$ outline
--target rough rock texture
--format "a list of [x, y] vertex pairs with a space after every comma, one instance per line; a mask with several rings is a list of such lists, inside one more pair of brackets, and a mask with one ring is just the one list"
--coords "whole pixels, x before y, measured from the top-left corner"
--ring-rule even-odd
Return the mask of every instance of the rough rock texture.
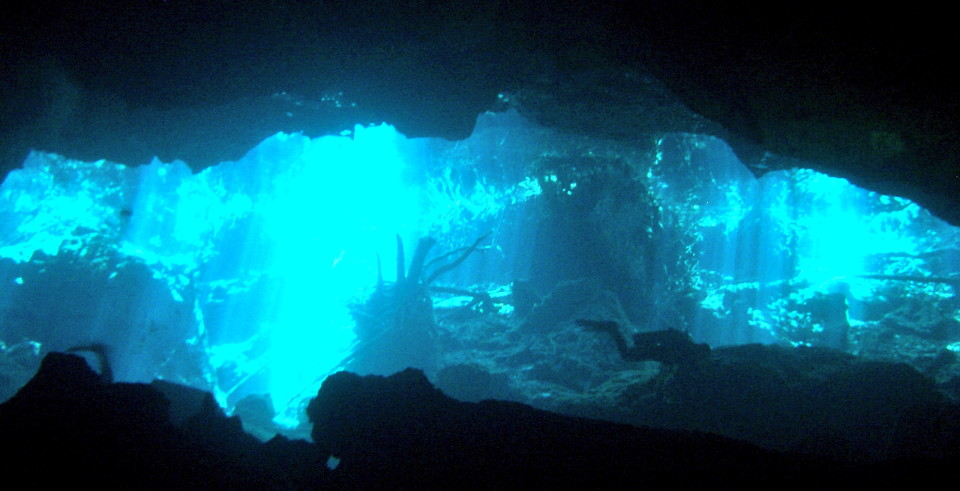
[[525, 322], [496, 315], [441, 308], [437, 310], [442, 358], [435, 380], [442, 392], [460, 400], [507, 399], [548, 411], [639, 426], [705, 432], [755, 444], [765, 448], [856, 462], [877, 462], [901, 458], [955, 458], [960, 447], [960, 405], [945, 396], [954, 393], [935, 372], [953, 366], [953, 358], [930, 359], [928, 367], [855, 356], [839, 350], [822, 347], [791, 347], [755, 344], [709, 348], [704, 345], [674, 344], [678, 349], [667, 350], [662, 332], [634, 331], [621, 326], [625, 335], [634, 338], [619, 348], [609, 334], [580, 326], [617, 325], [613, 322], [572, 321], [592, 314], [601, 319], [617, 318], [615, 310], [596, 300], [581, 306], [568, 301], [558, 310], [545, 301], [537, 309], [554, 311], [554, 315], [529, 316]]
[[[517, 403], [500, 401], [457, 402], [433, 387], [419, 370], [407, 370], [388, 377], [340, 373], [328, 378], [307, 410], [313, 424], [313, 443], [276, 437], [265, 444], [242, 432], [238, 418], [225, 418], [208, 393], [167, 383], [144, 384], [106, 383], [80, 357], [52, 352], [45, 358], [37, 375], [0, 409], [0, 432], [3, 436], [4, 466], [37, 488], [92, 486], [102, 489], [408, 489], [571, 488], [648, 485], [677, 488], [754, 484], [827, 485], [927, 485], [953, 474], [956, 458], [893, 460], [874, 466], [820, 460], [776, 452], [706, 433], [652, 429], [559, 415]], [[908, 431], [913, 420], [905, 419], [899, 430]], [[944, 415], [944, 425], [956, 421], [954, 417]]]
[[337, 132], [355, 123], [391, 122], [409, 136], [466, 137], [479, 113], [512, 105], [542, 124], [577, 133], [636, 140], [676, 131], [706, 133], [723, 136], [755, 172], [803, 163], [884, 192], [910, 197], [954, 223], [960, 223], [958, 160], [958, 81], [953, 69], [952, 16], [931, 5], [921, 8], [841, 6], [833, 2], [783, 2], [766, 6], [733, 6], [698, 0], [634, 2], [483, 2], [468, 6], [453, 1], [247, 2], [230, 5], [186, 1], [142, 2], [136, 5], [81, 4], [50, 1], [14, 3], [0, 22], [3, 92], [0, 101], [0, 159], [5, 172], [18, 165], [31, 147], [89, 160], [101, 158], [132, 164], [146, 163], [154, 154], [165, 160], [183, 159], [196, 169], [238, 156], [275, 131], [301, 131], [314, 135]]
[[448, 398], [430, 384], [420, 371], [410, 369], [387, 378], [376, 376], [361, 377], [344, 372], [329, 377], [307, 411], [314, 425], [313, 438], [319, 447], [342, 459], [335, 476], [366, 488], [401, 488], [463, 486], [532, 488], [633, 485], [690, 486], [695, 485], [743, 483], [754, 480], [784, 482], [802, 477], [817, 466], [737, 442], [703, 434], [664, 431], [562, 416], [515, 403], [500, 401], [464, 403]]
[[196, 335], [197, 327], [190, 300], [177, 302], [172, 296], [167, 282], [156, 278], [151, 270], [141, 262], [126, 260], [114, 253], [84, 255], [63, 247], [56, 256], [37, 251], [28, 262], [17, 263], [7, 258], [0, 259], [0, 280], [7, 284], [5, 297], [0, 302], [3, 335], [6, 340], [39, 340], [43, 353], [99, 344], [108, 346], [113, 370], [119, 380], [148, 380], [158, 376], [204, 387], [207, 383], [203, 371], [207, 367], [198, 363], [200, 348], [185, 341]]
[[932, 478], [946, 461], [885, 462], [882, 470], [779, 453], [737, 441], [703, 433], [654, 429], [565, 416], [512, 402], [488, 400], [477, 403], [457, 402], [433, 387], [419, 370], [408, 369], [388, 377], [355, 375], [344, 371], [328, 378], [306, 411], [314, 424], [313, 439], [322, 452], [340, 457], [340, 465], [332, 475], [332, 485], [345, 488], [442, 488], [461, 487], [498, 488], [602, 487], [647, 486], [678, 488], [764, 483], [837, 484], [859, 482], [910, 482]]
[[[0, 406], [0, 432], [3, 436], [3, 466], [31, 487], [44, 488], [91, 485], [103, 489], [304, 489], [322, 484], [321, 475], [325, 469], [312, 449], [278, 440], [265, 445], [241, 431], [239, 419], [225, 417], [209, 394], [183, 387], [177, 390], [165, 386], [163, 392], [149, 385], [124, 383], [104, 384], [80, 357], [52, 352], [45, 358], [37, 375], [11, 399]], [[299, 480], [312, 477], [310, 486]], [[178, 415], [176, 425], [170, 414]]]

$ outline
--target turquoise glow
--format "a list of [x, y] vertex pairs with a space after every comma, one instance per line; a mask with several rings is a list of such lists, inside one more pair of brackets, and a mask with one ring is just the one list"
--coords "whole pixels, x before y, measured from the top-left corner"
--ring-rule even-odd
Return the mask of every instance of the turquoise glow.
[[[937, 251], [959, 250], [960, 233], [911, 202], [860, 189], [845, 180], [802, 169], [773, 172], [755, 179], [721, 140], [695, 135], [667, 135], [652, 154], [626, 144], [560, 135], [529, 124], [514, 113], [482, 115], [472, 138], [458, 142], [406, 138], [388, 125], [357, 127], [346, 136], [271, 135], [237, 161], [219, 163], [194, 175], [184, 162], [154, 162], [136, 168], [107, 162], [83, 162], [36, 151], [0, 186], [0, 274], [0, 313], [4, 314], [0, 341], [12, 344], [35, 334], [29, 322], [68, 321], [70, 333], [44, 331], [44, 349], [66, 349], [76, 344], [104, 342], [123, 352], [140, 353], [114, 369], [119, 380], [144, 381], [157, 376], [211, 390], [226, 408], [246, 395], [269, 393], [282, 421], [294, 421], [301, 404], [350, 352], [355, 343], [354, 322], [345, 305], [363, 299], [377, 281], [379, 256], [386, 282], [394, 279], [397, 234], [407, 243], [407, 262], [418, 239], [429, 235], [438, 241], [433, 253], [454, 251], [489, 233], [484, 250], [442, 278], [445, 286], [505, 291], [515, 279], [541, 280], [542, 296], [558, 282], [600, 273], [612, 292], [619, 282], [651, 287], [616, 293], [636, 326], [688, 328], [697, 339], [718, 345], [751, 342], [795, 342], [812, 321], [799, 311], [814, 294], [843, 293], [852, 323], [869, 321], [859, 312], [889, 295], [950, 295], [956, 267]], [[71, 308], [91, 316], [46, 315], [60, 307], [62, 295], [72, 298]], [[117, 303], [119, 277], [122, 287], [150, 291]], [[63, 276], [38, 286], [53, 264]], [[26, 309], [9, 308], [30, 291]], [[79, 285], [70, 282], [90, 270], [92, 279]], [[102, 288], [86, 302], [84, 288]], [[950, 281], [911, 281], [938, 276]]]
[[[794, 281], [806, 284], [811, 288], [826, 291], [840, 282], [856, 296], [865, 297], [870, 295], [873, 282], [863, 276], [891, 273], [877, 268], [875, 258], [891, 255], [918, 255], [937, 247], [937, 237], [948, 237], [952, 227], [937, 219], [911, 201], [862, 189], [843, 179], [804, 169], [773, 172], [760, 179], [761, 192], [769, 195], [763, 200], [772, 203], [767, 209], [780, 234], [771, 236], [769, 240], [790, 243]], [[769, 249], [775, 248], [775, 244], [768, 244]]]
[[[390, 126], [357, 127], [351, 137], [337, 136], [312, 139], [299, 135], [275, 134], [238, 161], [223, 163], [193, 175], [183, 162], [153, 163], [135, 168], [104, 162], [85, 163], [36, 152], [4, 183], [2, 210], [6, 233], [0, 246], [2, 256], [26, 263], [38, 250], [53, 257], [68, 247], [95, 262], [104, 251], [89, 246], [101, 243], [127, 259], [148, 265], [167, 284], [176, 302], [194, 302], [196, 330], [193, 340], [210, 353], [212, 388], [224, 405], [244, 391], [269, 391], [278, 410], [286, 410], [299, 396], [309, 394], [349, 351], [354, 337], [345, 305], [377, 280], [376, 256], [393, 265], [396, 234], [415, 241], [421, 213], [418, 193], [402, 181], [406, 165], [399, 148], [414, 146]], [[231, 297], [259, 283], [268, 284], [261, 295], [236, 307]], [[268, 381], [246, 390], [240, 386], [257, 378]], [[216, 375], [223, 366], [232, 374], [229, 381]]]
[[[270, 394], [281, 408], [305, 391], [315, 392], [315, 386], [348, 352], [353, 340], [352, 325], [345, 304], [376, 279], [376, 255], [384, 256], [392, 262], [396, 234], [410, 236], [419, 214], [416, 193], [403, 184], [401, 177], [405, 165], [396, 145], [401, 137], [389, 126], [356, 129], [353, 138], [325, 138], [304, 141], [294, 164], [274, 180], [261, 209], [265, 222], [264, 231], [275, 245], [267, 269], [284, 280], [277, 295], [275, 324], [270, 327]], [[286, 146], [290, 137], [281, 137], [276, 144]], [[267, 152], [261, 152], [261, 158], [271, 158]]]
[[[22, 170], [12, 172], [0, 190], [0, 256], [28, 264], [38, 251], [51, 257], [69, 253], [106, 269], [108, 279], [133, 262], [150, 268], [154, 279], [165, 284], [173, 301], [184, 305], [189, 315], [176, 317], [187, 333], [186, 346], [168, 346], [167, 350], [199, 350], [206, 354], [203, 379], [170, 374], [177, 381], [212, 390], [226, 408], [247, 394], [269, 393], [281, 418], [292, 422], [301, 400], [315, 393], [319, 384], [350, 352], [356, 338], [346, 304], [361, 299], [378, 280], [378, 258], [386, 281], [394, 281], [397, 235], [410, 245], [429, 233], [446, 241], [443, 247], [458, 247], [477, 238], [474, 222], [488, 227], [507, 207], [535, 197], [528, 178], [505, 190], [467, 166], [469, 182], [447, 170], [427, 179], [422, 159], [431, 160], [457, 147], [455, 143], [408, 139], [388, 125], [358, 127], [342, 136], [310, 138], [297, 134], [277, 134], [266, 139], [237, 161], [220, 163], [194, 175], [182, 161], [132, 167], [106, 162], [82, 162], [40, 152], [31, 153]], [[171, 327], [143, 317], [127, 319], [134, 333]], [[142, 349], [128, 337], [113, 339], [107, 334], [103, 341], [125, 351]], [[119, 380], [145, 381], [141, 373], [120, 368], [115, 372]], [[90, 324], [83, 340], [98, 341], [103, 329]], [[147, 298], [137, 308], [153, 312], [166, 307]], [[82, 305], [83, 309], [113, 308], [108, 305]], [[51, 341], [51, 349], [68, 349]]]
[[[866, 258], [873, 255], [889, 253], [918, 253], [916, 241], [908, 229], [904, 227], [906, 220], [915, 219], [921, 211], [917, 205], [905, 200], [869, 192], [850, 184], [847, 180], [809, 171], [794, 171], [788, 177], [796, 182], [793, 192], [799, 195], [792, 198], [804, 202], [805, 213], [795, 221], [800, 237], [797, 247], [799, 275], [814, 285], [855, 276], [873, 272], [867, 269]], [[896, 202], [902, 220], [885, 213], [872, 211], [882, 203]], [[893, 223], [895, 219], [904, 223]]]
[[[820, 332], [816, 319], [809, 317], [810, 301], [818, 295], [843, 294], [851, 336], [875, 320], [877, 306], [888, 296], [908, 294], [931, 301], [950, 283], [923, 280], [930, 277], [953, 278], [957, 269], [945, 253], [957, 248], [957, 230], [907, 199], [879, 194], [859, 187], [842, 178], [833, 177], [808, 169], [793, 169], [770, 172], [758, 179], [751, 176], [723, 142], [703, 138], [683, 160], [687, 165], [715, 176], [708, 189], [669, 189], [662, 191], [664, 199], [683, 214], [694, 210], [689, 220], [696, 223], [699, 293], [703, 313], [691, 327], [697, 337], [716, 345], [756, 342], [785, 342], [795, 344], [816, 344], [803, 335]], [[841, 347], [844, 336], [840, 334], [834, 347]], [[664, 181], [677, 179], [665, 174]]]

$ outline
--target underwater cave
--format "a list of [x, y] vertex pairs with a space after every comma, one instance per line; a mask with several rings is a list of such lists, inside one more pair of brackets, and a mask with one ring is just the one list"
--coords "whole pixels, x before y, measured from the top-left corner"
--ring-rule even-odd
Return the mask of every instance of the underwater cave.
[[[515, 483], [497, 445], [506, 421], [520, 416], [517, 468], [574, 469], [537, 444], [539, 431], [557, 431], [556, 455], [569, 446], [598, 461], [637, 450], [596, 452], [578, 444], [651, 430], [686, 463], [691, 448], [744, 454], [741, 464], [786, 458], [766, 476], [841, 472], [852, 482], [867, 474], [879, 483], [905, 466], [874, 475], [868, 464], [928, 459], [935, 466], [960, 460], [960, 230], [956, 87], [929, 45], [946, 46], [938, 29], [888, 39], [873, 29], [910, 22], [916, 14], [789, 8], [794, 18], [764, 7], [747, 15], [698, 2], [642, 2], [595, 9], [563, 1], [553, 10], [497, 2], [465, 8], [457, 2], [243, 2], [226, 7], [172, 0], [99, 10], [47, 1], [3, 20], [0, 118], [0, 430], [20, 427], [17, 410], [34, 411], [31, 385], [56, 384], [72, 353], [83, 357], [91, 394], [135, 407], [146, 398], [126, 397], [148, 384], [167, 398], [171, 420], [187, 404], [212, 420], [180, 419], [196, 433], [250, 434], [310, 469], [291, 488], [339, 488], [418, 487], [422, 476], [398, 472], [391, 462], [431, 462], [402, 428], [379, 442], [360, 426], [399, 423], [379, 410], [426, 416], [424, 448], [487, 421], [497, 435], [489, 448], [477, 443], [477, 461], [505, 471], [482, 483]], [[452, 476], [476, 456], [454, 442], [444, 455]], [[618, 476], [620, 460], [610, 460], [607, 475]]]
[[[342, 135], [315, 138], [278, 132], [240, 158], [193, 173], [181, 161], [133, 167], [107, 161], [85, 162], [37, 151], [7, 177], [0, 191], [3, 340], [7, 363], [24, 368], [9, 374], [6, 398], [31, 376], [40, 353], [106, 344], [116, 380], [147, 382], [157, 377], [211, 391], [228, 411], [245, 397], [268, 395], [280, 421], [296, 427], [298, 414], [326, 376], [341, 369], [386, 375], [412, 365], [455, 392], [482, 389], [455, 386], [458, 373], [481, 371], [504, 382], [491, 393], [554, 409], [570, 404], [596, 405], [589, 395], [623, 368], [607, 344], [573, 324], [579, 318], [615, 320], [628, 332], [677, 329], [713, 347], [755, 343], [833, 348], [870, 359], [908, 362], [946, 383], [958, 375], [955, 362], [931, 368], [932, 361], [960, 350], [960, 312], [954, 299], [960, 247], [958, 230], [906, 199], [878, 194], [812, 170], [790, 169], [755, 178], [720, 138], [674, 133], [633, 143], [562, 134], [536, 126], [513, 111], [480, 115], [473, 135], [459, 142], [406, 137], [388, 125], [358, 126]], [[405, 272], [415, 263], [414, 246], [425, 237], [435, 241], [424, 257], [447, 267], [433, 278]], [[393, 317], [404, 302], [427, 302], [419, 317], [402, 323]], [[420, 283], [422, 298], [406, 299], [387, 288], [407, 280]]]

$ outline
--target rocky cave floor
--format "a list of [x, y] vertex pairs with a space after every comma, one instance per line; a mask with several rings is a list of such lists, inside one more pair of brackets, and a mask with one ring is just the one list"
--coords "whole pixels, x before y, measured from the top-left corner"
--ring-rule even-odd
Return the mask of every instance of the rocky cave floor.
[[[303, 488], [411, 484], [442, 488], [481, 472], [488, 485], [523, 482], [540, 486], [554, 481], [521, 477], [548, 470], [558, 483], [573, 477], [558, 453], [571, 452], [588, 465], [602, 465], [600, 482], [674, 484], [693, 460], [723, 457], [733, 464], [719, 471], [715, 464], [701, 468], [694, 484], [789, 480], [801, 472], [810, 483], [897, 479], [897, 483], [934, 478], [960, 457], [960, 406], [957, 402], [957, 359], [925, 337], [900, 333], [873, 333], [871, 355], [861, 356], [826, 348], [749, 345], [714, 348], [707, 363], [689, 371], [651, 361], [623, 361], [611, 337], [577, 326], [576, 319], [618, 320], [626, 334], [633, 330], [613, 294], [579, 287], [555, 291], [526, 314], [505, 313], [496, 300], [469, 309], [463, 296], [434, 299], [436, 365], [426, 370], [427, 379], [412, 370], [389, 377], [356, 377], [347, 373], [324, 386], [305, 412], [310, 420], [286, 436], [313, 437], [314, 444], [274, 435], [278, 430], [255, 405], [237, 406], [234, 418], [226, 418], [207, 393], [170, 384], [103, 384], [90, 369], [59, 361], [39, 374], [9, 402], [0, 406], [0, 423], [10, 436], [7, 445], [26, 446], [18, 461], [40, 469], [55, 468], [92, 450], [99, 454], [68, 464], [82, 468], [80, 481], [96, 476], [96, 465], [107, 465], [123, 486], [171, 466], [181, 469], [156, 483], [206, 483], [204, 476], [229, 476], [216, 485]], [[0, 372], [7, 386], [32, 375], [40, 359], [36, 344], [25, 343], [4, 348]], [[617, 474], [620, 465], [648, 467], [668, 455], [672, 462], [658, 471]], [[661, 447], [651, 455], [636, 450], [654, 441]], [[891, 356], [881, 360], [878, 338], [883, 340]], [[148, 453], [134, 458], [121, 456], [127, 448]], [[476, 465], [452, 464], [455, 459], [476, 460]], [[754, 465], [769, 469], [748, 477]], [[865, 339], [862, 325], [852, 336]], [[133, 458], [123, 473], [116, 467]], [[510, 438], [498, 433], [510, 427]], [[491, 466], [504, 470], [487, 474]]]
[[899, 333], [874, 325], [862, 325], [852, 331], [853, 347], [869, 353], [859, 356], [828, 348], [750, 344], [713, 349], [708, 364], [688, 374], [655, 361], [623, 362], [611, 338], [576, 325], [575, 319], [618, 320], [624, 333], [633, 330], [613, 296], [602, 292], [576, 300], [565, 298], [551, 306], [549, 299], [539, 306], [550, 313], [534, 311], [524, 318], [439, 305], [436, 311], [441, 355], [440, 367], [431, 378], [447, 395], [467, 402], [491, 398], [513, 400], [549, 411], [634, 425], [710, 432], [779, 450], [862, 461], [913, 456], [941, 456], [955, 451], [960, 440], [960, 413], [956, 406], [960, 365], [953, 353], [920, 334]]

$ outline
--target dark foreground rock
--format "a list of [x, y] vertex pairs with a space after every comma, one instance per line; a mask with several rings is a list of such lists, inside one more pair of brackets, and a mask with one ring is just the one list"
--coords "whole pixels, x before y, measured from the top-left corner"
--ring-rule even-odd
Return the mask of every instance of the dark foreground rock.
[[652, 429], [558, 415], [517, 403], [500, 401], [458, 402], [433, 387], [420, 371], [409, 369], [389, 377], [361, 376], [343, 372], [329, 377], [307, 410], [314, 427], [312, 437], [321, 450], [342, 459], [332, 481], [337, 487], [402, 488], [522, 487], [527, 489], [644, 486], [679, 489], [766, 483], [838, 484], [852, 482], [898, 480], [913, 482], [936, 474], [939, 462], [888, 463], [872, 468], [776, 452], [731, 439], [703, 433]]
[[[0, 406], [0, 429], [8, 478], [18, 476], [37, 488], [91, 485], [101, 489], [353, 489], [572, 488], [649, 485], [676, 488], [754, 484], [912, 484], [943, 478], [956, 462], [942, 460], [900, 461], [868, 466], [799, 457], [708, 434], [651, 429], [558, 415], [516, 403], [495, 401], [475, 403], [457, 402], [433, 387], [419, 370], [407, 370], [386, 378], [342, 373], [329, 377], [308, 409], [315, 443], [276, 438], [264, 444], [243, 432], [238, 419], [225, 417], [209, 394], [169, 384], [107, 383], [78, 356], [53, 353], [45, 358], [37, 375], [10, 400]], [[330, 455], [340, 463], [331, 471], [327, 466]]]
[[[91, 485], [103, 489], [302, 489], [296, 475], [287, 474], [288, 468], [301, 468], [304, 461], [311, 461], [310, 449], [292, 445], [263, 444], [243, 432], [238, 419], [226, 417], [208, 394], [184, 387], [174, 390], [167, 384], [158, 388], [145, 384], [117, 383], [107, 384], [78, 356], [51, 352], [44, 360], [36, 376], [11, 399], [0, 406], [0, 432], [3, 448], [3, 464], [9, 478], [16, 476], [38, 489], [66, 486]], [[186, 415], [183, 408], [194, 408], [192, 414]], [[178, 415], [176, 425], [170, 414]]]

